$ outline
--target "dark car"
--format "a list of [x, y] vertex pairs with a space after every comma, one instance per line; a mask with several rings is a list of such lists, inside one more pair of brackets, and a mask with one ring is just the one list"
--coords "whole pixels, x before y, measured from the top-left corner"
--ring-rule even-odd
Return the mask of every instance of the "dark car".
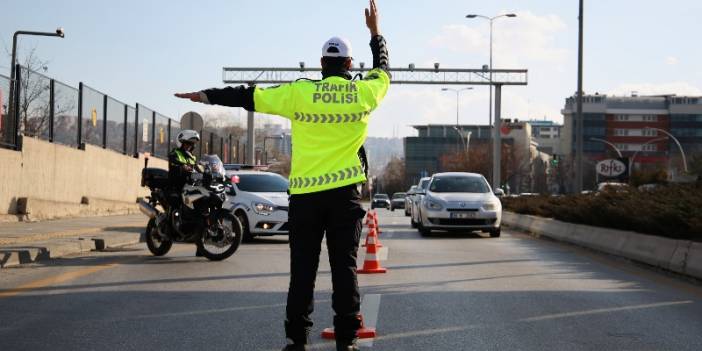
[[396, 209], [404, 209], [405, 207], [405, 201], [406, 193], [402, 192], [398, 192], [393, 194], [391, 202], [390, 210], [393, 211]]
[[371, 202], [371, 209], [378, 208], [385, 208], [389, 209], [391, 207], [391, 203], [388, 195], [386, 194], [375, 194]]

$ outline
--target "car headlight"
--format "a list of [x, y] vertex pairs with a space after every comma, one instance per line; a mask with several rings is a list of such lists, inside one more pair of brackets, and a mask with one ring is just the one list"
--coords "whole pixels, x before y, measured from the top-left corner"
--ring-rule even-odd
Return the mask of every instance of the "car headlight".
[[272, 204], [260, 203], [253, 203], [252, 205], [255, 213], [266, 216], [271, 215], [275, 210], [275, 206], [271, 205]]
[[489, 203], [484, 203], [483, 206], [482, 206], [485, 211], [496, 211], [498, 207], [498, 204], [494, 202], [487, 202]]
[[441, 204], [437, 202], [427, 199], [425, 199], [424, 203], [426, 208], [428, 209], [435, 210], [440, 210], [443, 208]]

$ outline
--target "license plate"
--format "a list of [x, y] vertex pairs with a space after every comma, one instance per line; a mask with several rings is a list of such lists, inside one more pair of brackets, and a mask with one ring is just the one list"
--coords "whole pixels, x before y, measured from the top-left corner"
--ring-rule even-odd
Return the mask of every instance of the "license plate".
[[474, 218], [476, 217], [476, 213], [474, 212], [453, 212], [451, 213], [450, 214], [450, 218], [457, 219], [463, 219]]

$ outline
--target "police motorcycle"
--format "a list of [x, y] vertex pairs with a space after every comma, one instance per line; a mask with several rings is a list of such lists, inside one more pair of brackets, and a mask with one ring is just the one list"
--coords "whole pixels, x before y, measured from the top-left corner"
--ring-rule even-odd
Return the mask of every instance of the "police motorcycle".
[[[149, 251], [155, 256], [165, 255], [170, 249], [173, 243], [194, 243], [197, 247], [197, 252], [212, 261], [224, 260], [236, 252], [242, 240], [243, 230], [240, 221], [229, 211], [222, 207], [226, 203], [225, 182], [225, 170], [222, 162], [217, 155], [204, 155], [196, 166], [197, 171], [190, 174], [181, 194], [168, 194], [168, 171], [160, 168], [148, 168], [148, 156], [142, 171], [141, 185], [149, 188], [152, 194], [139, 202], [139, 210], [150, 218], [146, 228], [145, 239]], [[172, 196], [180, 196], [182, 205], [177, 209], [178, 200]]]

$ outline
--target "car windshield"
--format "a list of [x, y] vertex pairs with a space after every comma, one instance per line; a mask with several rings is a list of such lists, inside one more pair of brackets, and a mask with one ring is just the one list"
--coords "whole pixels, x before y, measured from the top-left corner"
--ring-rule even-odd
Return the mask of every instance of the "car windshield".
[[397, 193], [393, 194], [393, 199], [404, 199], [406, 197], [406, 193]]
[[262, 173], [260, 174], [238, 174], [239, 180], [237, 186], [239, 190], [247, 192], [287, 192], [288, 188], [288, 181], [283, 177], [277, 174]]
[[420, 183], [418, 187], [420, 189], [426, 190], [429, 183], [430, 179], [428, 179], [420, 181]]
[[377, 194], [373, 197], [376, 199], [389, 199], [388, 195], [386, 194]]
[[442, 177], [434, 178], [429, 188], [430, 191], [438, 193], [488, 193], [489, 189], [484, 179], [476, 177], [457, 177]]

